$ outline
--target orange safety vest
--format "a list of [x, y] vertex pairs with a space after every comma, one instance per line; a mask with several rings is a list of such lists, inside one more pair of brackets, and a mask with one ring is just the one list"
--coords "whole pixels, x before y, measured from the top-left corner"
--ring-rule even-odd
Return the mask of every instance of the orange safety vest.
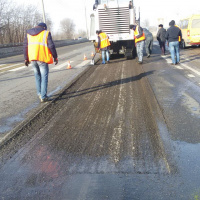
[[[178, 36], [178, 41], [181, 42], [181, 36]], [[175, 25], [177, 27], [181, 30], [179, 26]]]
[[54, 63], [53, 62], [53, 57], [47, 45], [47, 40], [49, 32], [49, 31], [44, 30], [37, 35], [31, 36], [33, 35], [27, 34], [28, 44], [28, 55], [29, 61], [37, 60], [38, 61], [44, 62], [50, 64]]
[[139, 31], [138, 28], [140, 27], [136, 26], [136, 30], [135, 28], [134, 33], [135, 43], [145, 40], [145, 35], [143, 31], [143, 35], [139, 38], [137, 38], [135, 37], [139, 35]]
[[99, 36], [101, 40], [100, 43], [100, 47], [101, 49], [106, 47], [110, 46], [110, 43], [108, 37], [106, 33], [100, 33]]

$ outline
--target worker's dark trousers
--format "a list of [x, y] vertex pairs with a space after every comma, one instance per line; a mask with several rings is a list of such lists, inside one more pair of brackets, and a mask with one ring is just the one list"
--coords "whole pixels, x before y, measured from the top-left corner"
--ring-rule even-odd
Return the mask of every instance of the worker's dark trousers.
[[153, 43], [153, 38], [151, 37], [147, 37], [145, 40], [145, 47], [147, 55], [150, 55], [152, 53]]

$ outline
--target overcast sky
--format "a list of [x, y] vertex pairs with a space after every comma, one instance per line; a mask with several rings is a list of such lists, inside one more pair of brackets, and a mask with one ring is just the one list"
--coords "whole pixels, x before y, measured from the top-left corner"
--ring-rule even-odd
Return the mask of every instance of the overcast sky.
[[[141, 21], [148, 19], [151, 26], [157, 26], [159, 22], [158, 23], [158, 18], [164, 19], [163, 23], [167, 26], [172, 19], [176, 21], [191, 14], [200, 14], [200, 0], [191, 0], [187, 1], [183, 0], [170, 0], [166, 1], [162, 0], [134, 0], [134, 4], [137, 9], [137, 11], [140, 6], [141, 17]], [[81, 29], [86, 29], [85, 12], [85, 7], [86, 5], [86, 10], [88, 17], [91, 10], [92, 12], [92, 7], [95, 1], [96, 0], [44, 0], [45, 12], [49, 14], [54, 24], [54, 31], [59, 30], [60, 21], [65, 18], [69, 18], [73, 19], [73, 20], [76, 25], [76, 30]], [[24, 0], [11, 0], [16, 2], [16, 4], [32, 4], [37, 6], [41, 11], [42, 4], [42, 0], [36, 0], [32, 1]]]

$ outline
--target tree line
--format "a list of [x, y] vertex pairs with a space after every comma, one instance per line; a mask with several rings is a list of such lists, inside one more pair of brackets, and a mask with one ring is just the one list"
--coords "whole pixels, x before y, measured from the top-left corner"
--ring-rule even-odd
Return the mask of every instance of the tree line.
[[[24, 39], [27, 30], [36, 26], [38, 23], [43, 21], [42, 14], [42, 13], [38, 11], [38, 8], [32, 5], [26, 6], [18, 5], [20, 6], [12, 5], [14, 4], [10, 2], [12, 1], [4, 0], [0, 0], [0, 44], [9, 44], [22, 43]], [[78, 31], [78, 33], [75, 33], [75, 25], [72, 19], [63, 19], [60, 23], [61, 30], [62, 32], [55, 35], [54, 39], [72, 39], [78, 35], [83, 37], [86, 36], [85, 32], [81, 30]], [[49, 31], [53, 28], [53, 24], [51, 19], [47, 13], [46, 16], [46, 23]]]

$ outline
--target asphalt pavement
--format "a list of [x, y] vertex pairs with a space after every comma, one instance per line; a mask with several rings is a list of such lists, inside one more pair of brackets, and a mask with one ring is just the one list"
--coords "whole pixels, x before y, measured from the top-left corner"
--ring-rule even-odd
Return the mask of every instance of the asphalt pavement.
[[88, 67], [86, 71], [70, 85], [64, 89], [58, 98], [51, 102], [19, 130], [15, 138], [0, 150], [0, 199], [90, 199], [99, 200], [110, 199], [117, 200], [148, 199], [181, 200], [200, 199], [199, 158], [199, 144], [200, 134], [199, 130], [200, 106], [200, 85], [199, 48], [189, 48], [181, 51], [181, 64], [176, 66], [170, 66], [170, 55], [161, 56], [159, 48], [155, 43], [153, 53], [149, 59], [145, 57], [142, 65], [137, 64], [136, 60], [127, 60], [123, 57], [119, 58], [113, 57], [109, 64], [103, 65], [100, 62], [93, 66]]

